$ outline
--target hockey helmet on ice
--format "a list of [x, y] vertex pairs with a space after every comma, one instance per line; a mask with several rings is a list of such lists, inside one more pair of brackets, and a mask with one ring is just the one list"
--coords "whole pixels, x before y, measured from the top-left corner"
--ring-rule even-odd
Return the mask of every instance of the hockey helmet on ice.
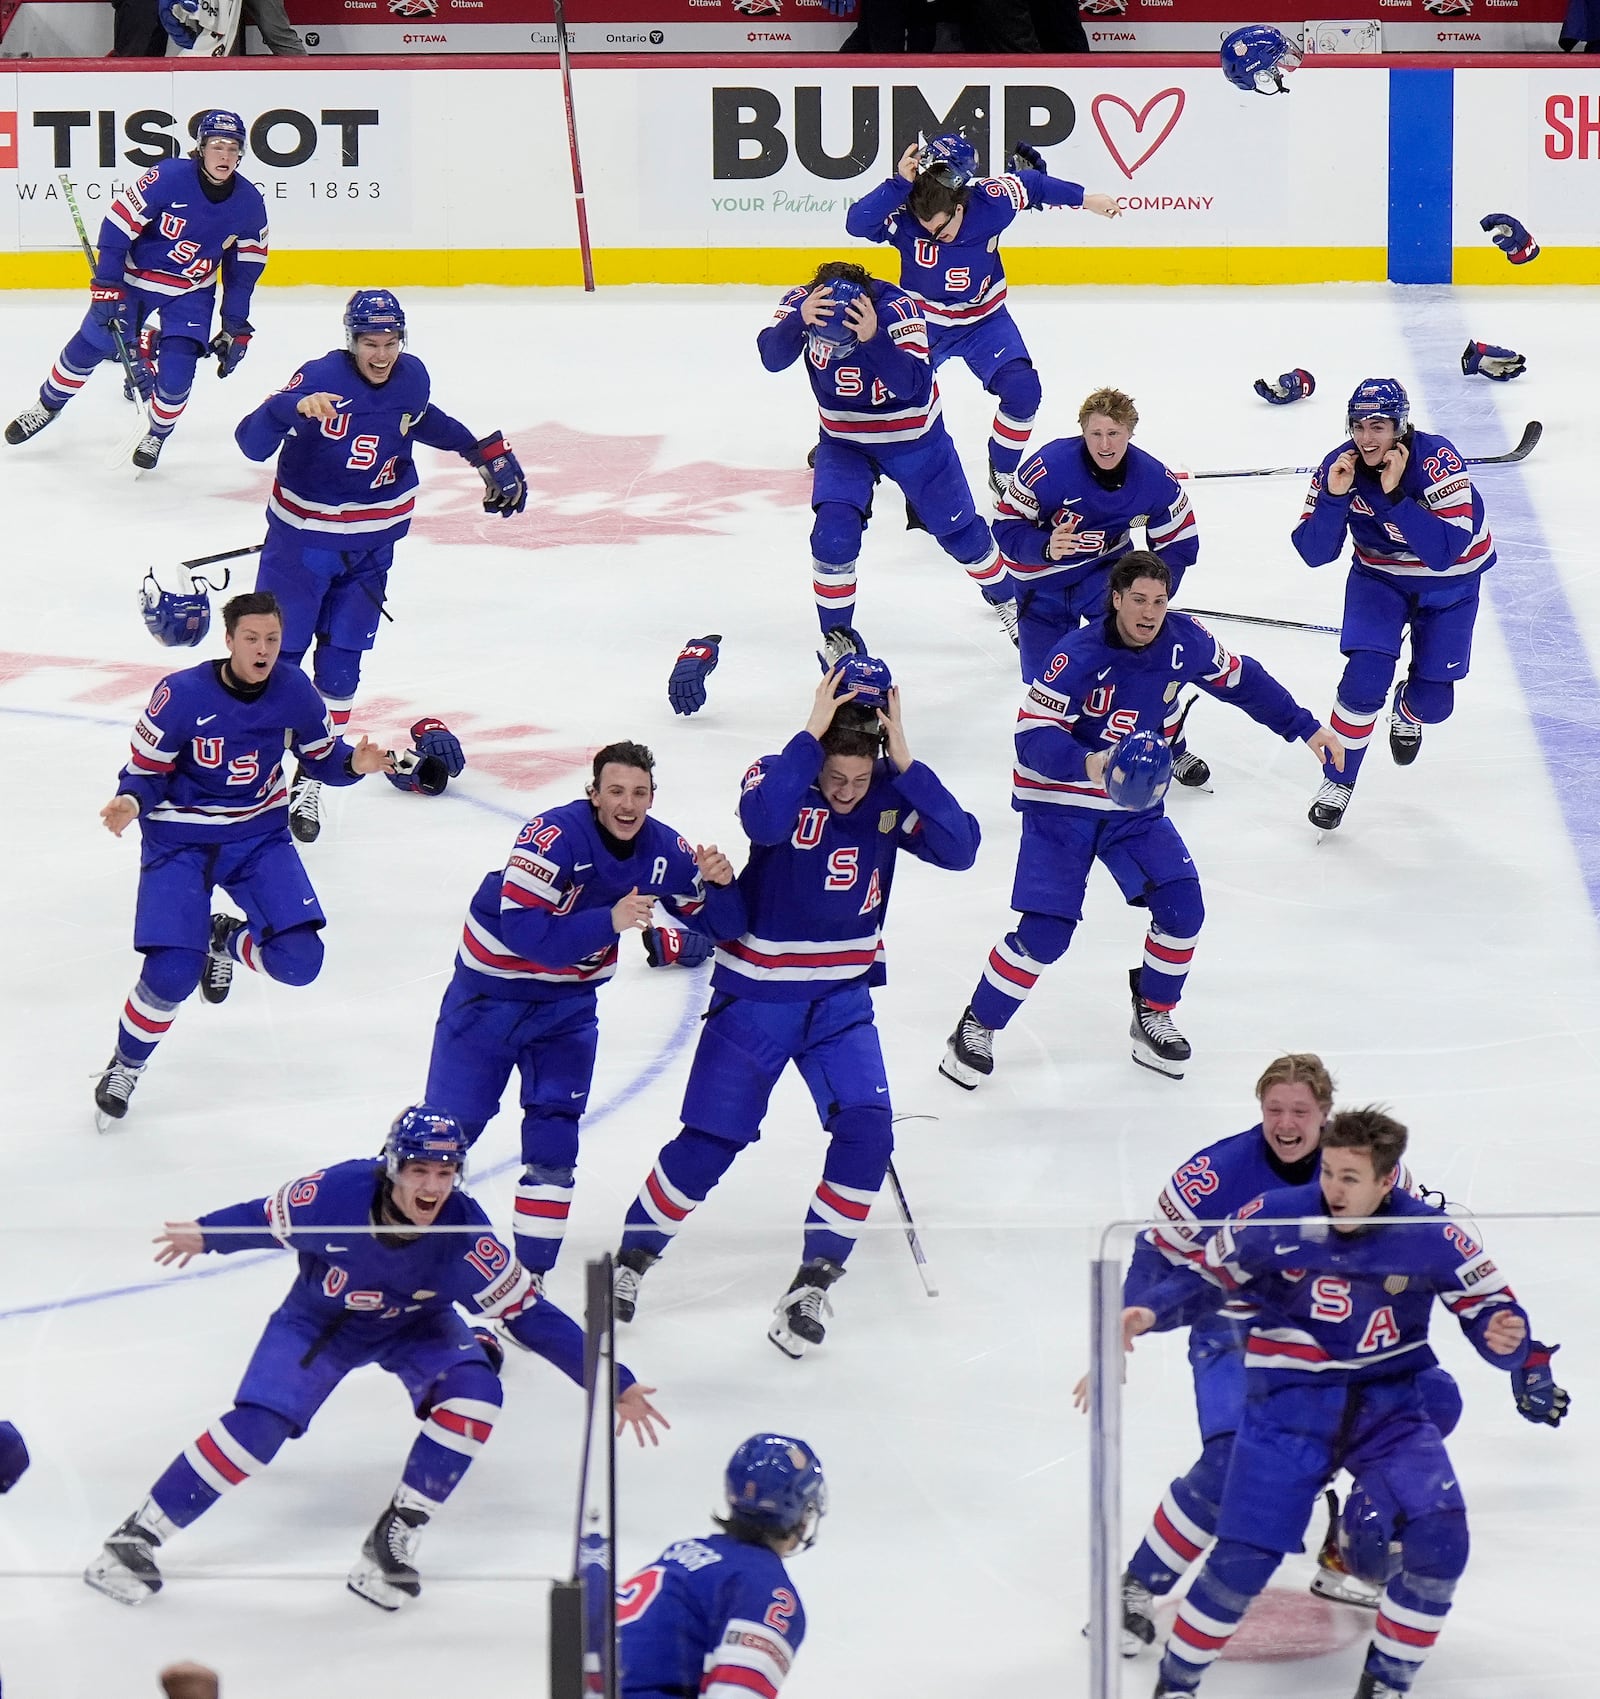
[[196, 646], [204, 640], [209, 631], [211, 615], [208, 592], [226, 589], [231, 575], [225, 568], [223, 579], [216, 584], [191, 572], [181, 564], [172, 575], [176, 588], [169, 590], [162, 587], [153, 568], [147, 570], [140, 592], [141, 611], [147, 630], [164, 646]]
[[798, 1439], [770, 1432], [754, 1435], [739, 1446], [727, 1465], [725, 1484], [730, 1516], [779, 1535], [799, 1534], [803, 1548], [812, 1544], [826, 1507], [826, 1488], [820, 1463], [811, 1447]]
[[1228, 81], [1244, 92], [1258, 92], [1268, 95], [1288, 91], [1285, 78], [1301, 65], [1301, 51], [1278, 29], [1267, 25], [1249, 25], [1233, 31], [1225, 37], [1220, 50], [1221, 66]]

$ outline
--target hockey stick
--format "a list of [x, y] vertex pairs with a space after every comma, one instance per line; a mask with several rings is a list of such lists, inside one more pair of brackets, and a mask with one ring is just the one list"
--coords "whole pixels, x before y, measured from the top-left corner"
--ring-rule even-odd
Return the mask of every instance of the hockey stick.
[[[911, 1213], [904, 1189], [891, 1159], [888, 1164], [886, 1176], [892, 1190], [907, 1242], [926, 1293], [931, 1298], [937, 1298], [940, 1292], [933, 1281], [927, 1260], [914, 1219]], [[893, 1117], [894, 1123], [909, 1120], [938, 1120], [934, 1115], [900, 1115]]]
[[[125, 463], [152, 427], [149, 415], [140, 397], [140, 387], [134, 363], [119, 325], [113, 319], [110, 326], [116, 354], [130, 389], [132, 402], [139, 414], [140, 426], [136, 435], [130, 436], [125, 445], [120, 444], [115, 459], [109, 463], [114, 466]], [[93, 279], [95, 275], [96, 259], [68, 174], [60, 173], [59, 180]]]
[[1190, 607], [1172, 610], [1185, 613], [1197, 618], [1211, 618], [1264, 627], [1287, 629], [1323, 634], [1340, 635], [1340, 628], [1328, 625], [1302, 622]]
[[[1467, 467], [1489, 466], [1519, 463], [1528, 457], [1542, 438], [1542, 422], [1535, 420], [1527, 423], [1517, 444], [1512, 450], [1500, 455], [1462, 457]], [[1193, 479], [1255, 478], [1287, 475], [1310, 476], [1320, 469], [1316, 466], [1284, 466], [1280, 467], [1233, 469], [1195, 472], [1186, 470], [1173, 470], [1173, 477]]]
[[258, 543], [250, 546], [233, 549], [182, 561], [180, 565], [188, 569], [206, 566], [220, 562], [243, 557], [261, 552], [265, 543]]
[[565, 112], [583, 281], [585, 292], [594, 292], [595, 284], [579, 149], [569, 53], [567, 43], [564, 0], [553, 0], [553, 18], [556, 34]]

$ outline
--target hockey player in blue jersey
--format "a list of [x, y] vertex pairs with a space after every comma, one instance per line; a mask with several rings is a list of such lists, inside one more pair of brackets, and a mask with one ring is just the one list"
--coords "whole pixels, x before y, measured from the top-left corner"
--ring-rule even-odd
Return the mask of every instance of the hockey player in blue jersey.
[[[1409, 766], [1420, 752], [1424, 725], [1443, 722], [1452, 712], [1455, 685], [1467, 676], [1483, 573], [1496, 563], [1495, 547], [1481, 499], [1459, 454], [1449, 440], [1414, 429], [1405, 388], [1395, 379], [1367, 379], [1352, 394], [1346, 414], [1350, 438], [1325, 456], [1312, 481], [1292, 541], [1307, 566], [1317, 567], [1338, 559], [1348, 536], [1352, 548], [1339, 646], [1346, 658], [1331, 722], [1349, 750], [1343, 770], [1328, 768], [1308, 815], [1314, 826], [1331, 831], [1342, 822], [1378, 717], [1389, 700], [1389, 746], [1394, 762]], [[1408, 627], [1411, 656], [1407, 675], [1388, 696]]]
[[[197, 362], [208, 352], [217, 358], [219, 376], [229, 376], [246, 354], [254, 330], [248, 319], [252, 295], [267, 260], [268, 222], [262, 193], [240, 173], [246, 131], [240, 115], [221, 109], [204, 111], [195, 123], [195, 147], [184, 157], [164, 160], [116, 195], [100, 227], [89, 314], [58, 357], [35, 402], [6, 427], [5, 440], [15, 447], [49, 426], [102, 362], [118, 360], [113, 326], [134, 359], [148, 406], [149, 430], [132, 453], [133, 464], [142, 470], [154, 468], [190, 397]], [[219, 277], [222, 289], [220, 330], [210, 332]]]
[[1025, 343], [1007, 308], [1007, 284], [998, 241], [1023, 209], [1066, 206], [1115, 219], [1121, 211], [1116, 198], [1046, 174], [1042, 157], [1030, 148], [1018, 147], [1003, 176], [982, 177], [975, 147], [963, 135], [951, 133], [908, 145], [888, 179], [848, 207], [845, 227], [853, 237], [892, 245], [901, 257], [900, 285], [918, 305], [928, 325], [929, 352], [935, 370], [951, 359], [961, 359], [998, 403], [988, 446], [989, 485], [1000, 496], [1025, 447], [1041, 402], [1041, 385]]
[[1109, 580], [1111, 610], [1102, 620], [1065, 635], [1018, 710], [1012, 804], [1024, 818], [1011, 902], [1020, 922], [995, 947], [949, 1042], [940, 1073], [968, 1091], [993, 1072], [993, 1035], [1015, 1016], [1045, 967], [1065, 954], [1077, 926], [1090, 867], [1098, 860], [1108, 868], [1128, 903], [1151, 913], [1141, 968], [1131, 969], [1133, 1061], [1180, 1079], [1192, 1050], [1173, 1020], [1205, 915], [1199, 879], [1187, 848], [1163, 809], [1164, 782], [1118, 801], [1107, 783], [1118, 743], [1133, 733], [1169, 739], [1182, 712], [1177, 700], [1188, 683], [1239, 709], [1281, 737], [1338, 763], [1339, 741], [1251, 657], [1233, 655], [1195, 619], [1167, 608], [1171, 576], [1163, 560], [1139, 550], [1119, 559]]
[[616, 1590], [620, 1699], [776, 1699], [804, 1638], [806, 1616], [784, 1560], [812, 1545], [827, 1507], [823, 1472], [814, 1452], [802, 1440], [765, 1432], [743, 1442], [730, 1459], [725, 1476], [727, 1511], [714, 1534], [676, 1542]]
[[[1356, 1699], [1393, 1699], [1409, 1690], [1442, 1626], [1468, 1552], [1466, 1509], [1453, 1467], [1418, 1383], [1432, 1363], [1426, 1329], [1435, 1297], [1456, 1317], [1468, 1341], [1491, 1365], [1515, 1375], [1520, 1399], [1530, 1351], [1528, 1318], [1487, 1252], [1461, 1224], [1397, 1186], [1407, 1130], [1381, 1109], [1337, 1113], [1323, 1131], [1320, 1182], [1268, 1192], [1242, 1213], [1262, 1217], [1219, 1229], [1207, 1239], [1199, 1268], [1178, 1271], [1123, 1314], [1126, 1340], [1174, 1318], [1205, 1280], [1257, 1306], [1246, 1349], [1247, 1394], [1222, 1493], [1215, 1546], [1180, 1607], [1163, 1656], [1155, 1699], [1191, 1695], [1287, 1552], [1298, 1551], [1318, 1494], [1337, 1469], [1346, 1468], [1387, 1508], [1401, 1548], [1401, 1563], [1384, 1589]], [[1374, 1227], [1407, 1219], [1411, 1227]]]
[[866, 649], [854, 629], [857, 561], [877, 478], [886, 475], [900, 487], [940, 546], [962, 565], [1014, 636], [1014, 610], [1003, 567], [988, 525], [978, 514], [962, 467], [943, 423], [942, 406], [929, 357], [927, 325], [911, 296], [848, 262], [830, 261], [819, 267], [811, 282], [785, 294], [772, 321], [757, 337], [760, 356], [767, 371], [781, 372], [803, 358], [819, 410], [819, 440], [813, 456], [813, 590], [828, 662]]
[[662, 1151], [630, 1210], [615, 1265], [618, 1320], [632, 1320], [642, 1278], [745, 1147], [758, 1140], [772, 1091], [790, 1061], [801, 1074], [829, 1138], [822, 1174], [806, 1215], [802, 1264], [779, 1304], [768, 1337], [793, 1359], [824, 1340], [829, 1290], [840, 1277], [887, 1172], [893, 1145], [892, 1112], [870, 988], [885, 981], [882, 934], [899, 852], [953, 872], [972, 867], [979, 843], [979, 826], [907, 744], [898, 694], [882, 661], [856, 656], [823, 677], [806, 724], [780, 753], [757, 760], [744, 777], [738, 812], [753, 849], [738, 882], [749, 912], [747, 931], [717, 948], [711, 993], [682, 1106], [682, 1130]]
[[[283, 625], [275, 599], [259, 591], [234, 597], [223, 608], [228, 656], [169, 675], [158, 684], [133, 731], [130, 755], [112, 800], [100, 811], [101, 822], [117, 838], [137, 819], [143, 840], [133, 942], [144, 959], [139, 979], [124, 1004], [114, 1054], [96, 1084], [97, 1123], [102, 1131], [125, 1115], [134, 1088], [181, 1004], [198, 988], [212, 1004], [226, 999], [236, 962], [291, 986], [310, 984], [322, 968], [324, 915], [287, 828], [287, 791], [282, 768], [286, 747], [318, 778], [339, 786], [394, 767], [394, 758], [364, 737], [354, 748], [333, 731], [321, 698], [299, 669], [279, 666]], [[211, 895], [218, 886], [244, 909], [245, 919], [211, 911]]]
[[513, 1069], [520, 1078], [522, 1172], [516, 1190], [515, 1244], [523, 1264], [539, 1279], [555, 1265], [563, 1240], [575, 1183], [580, 1123], [591, 1085], [598, 1040], [597, 991], [615, 975], [621, 934], [650, 928], [657, 901], [679, 922], [710, 939], [738, 936], [745, 928], [745, 906], [731, 864], [715, 845], [695, 846], [649, 812], [655, 795], [654, 755], [641, 744], [620, 741], [597, 751], [586, 796], [529, 820], [519, 832], [505, 866], [484, 876], [471, 902], [451, 979], [436, 1022], [426, 1095], [460, 1119], [471, 1143], [495, 1115]]
[[[405, 350], [406, 320], [397, 298], [388, 290], [366, 289], [352, 295], [344, 310], [345, 346], [309, 361], [235, 429], [236, 442], [251, 461], [277, 460], [256, 587], [273, 593], [285, 610], [284, 656], [297, 666], [315, 641], [312, 674], [337, 731], [348, 725], [365, 653], [375, 644], [395, 546], [409, 531], [419, 480], [411, 449], [414, 442], [457, 454], [478, 470], [485, 484], [484, 510], [507, 517], [524, 511], [527, 483], [515, 455], [499, 431], [481, 439], [431, 402], [431, 379], [424, 364]], [[419, 754], [434, 764], [401, 775], [401, 786], [435, 794], [466, 765], [459, 741], [438, 720], [423, 719], [412, 728]], [[314, 842], [320, 831], [320, 784], [314, 773], [301, 773], [293, 783], [290, 825], [300, 842]]]
[[[87, 1583], [123, 1603], [139, 1604], [163, 1587], [154, 1552], [233, 1489], [270, 1464], [285, 1441], [302, 1436], [328, 1396], [355, 1369], [374, 1363], [401, 1380], [421, 1424], [392, 1501], [369, 1534], [348, 1583], [351, 1590], [381, 1608], [395, 1611], [422, 1590], [414, 1561], [421, 1534], [492, 1434], [502, 1400], [500, 1347], [489, 1322], [583, 1386], [584, 1335], [576, 1323], [542, 1297], [479, 1205], [460, 1186], [468, 1140], [452, 1117], [420, 1104], [396, 1117], [380, 1156], [340, 1162], [287, 1183], [274, 1193], [164, 1227], [155, 1261], [182, 1268], [195, 1257], [283, 1246], [298, 1254], [298, 1273], [252, 1355], [232, 1407], [167, 1466], [140, 1507], [117, 1528], [84, 1573]], [[618, 1364], [617, 1432], [629, 1426], [643, 1445], [662, 1418], [633, 1374]], [[459, 1309], [486, 1324], [474, 1330]]]

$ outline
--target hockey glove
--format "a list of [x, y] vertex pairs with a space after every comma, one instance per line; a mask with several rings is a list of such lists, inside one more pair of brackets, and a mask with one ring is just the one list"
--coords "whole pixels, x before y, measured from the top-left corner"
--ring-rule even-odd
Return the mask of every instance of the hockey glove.
[[1494, 381], [1509, 381], [1523, 374], [1526, 369], [1526, 361], [1523, 356], [1509, 349], [1479, 342], [1469, 342], [1461, 358], [1461, 367], [1464, 375], [1482, 375]]
[[527, 491], [525, 475], [513, 452], [501, 433], [497, 432], [479, 441], [470, 460], [479, 470], [485, 484], [484, 511], [509, 516], [522, 512], [526, 505]]
[[246, 320], [224, 321], [223, 327], [208, 345], [210, 354], [217, 358], [218, 378], [227, 378], [245, 357], [254, 329]]
[[1506, 255], [1512, 264], [1525, 264], [1536, 258], [1540, 251], [1539, 245], [1520, 221], [1510, 214], [1491, 213], [1480, 220], [1480, 226]]
[[198, 38], [200, 12], [197, 6], [184, 3], [184, 0], [157, 0], [160, 20], [168, 35], [181, 49], [191, 48]]
[[388, 752], [394, 763], [394, 771], [385, 775], [391, 784], [402, 791], [431, 796], [442, 794], [448, 786], [449, 774], [444, 762], [436, 757], [425, 755], [415, 749]]
[[1522, 1367], [1512, 1371], [1512, 1386], [1518, 1411], [1528, 1421], [1558, 1427], [1570, 1407], [1570, 1394], [1554, 1382], [1550, 1366], [1551, 1359], [1560, 1346], [1547, 1346], [1530, 1339], [1527, 1356]]
[[675, 714], [690, 715], [705, 706], [707, 700], [706, 679], [718, 664], [721, 634], [708, 635], [688, 640], [681, 650], [669, 677], [667, 688], [669, 701]]
[[438, 718], [422, 718], [409, 729], [417, 750], [423, 757], [436, 758], [444, 764], [449, 778], [458, 777], [467, 765], [460, 740]]
[[91, 302], [89, 316], [94, 323], [109, 330], [113, 324], [126, 340], [132, 336], [132, 306], [125, 288], [118, 282], [106, 282], [96, 279], [91, 283], [90, 296]]
[[1037, 149], [1026, 143], [1018, 142], [1013, 144], [1012, 149], [1006, 160], [1006, 169], [1008, 173], [1014, 173], [1022, 169], [1029, 169], [1045, 173], [1047, 168], [1043, 156]]
[[0, 1423], [0, 1494], [9, 1491], [17, 1482], [29, 1466], [30, 1458], [26, 1445], [16, 1427], [8, 1421]]
[[1253, 387], [1258, 396], [1272, 404], [1288, 404], [1314, 393], [1315, 381], [1312, 375], [1302, 368], [1280, 374], [1275, 383], [1262, 379], [1256, 380]]
[[131, 402], [137, 400], [148, 403], [154, 394], [157, 373], [153, 364], [141, 350], [129, 349], [133, 374], [131, 381], [125, 370], [123, 382], [124, 399]]
[[497, 1376], [502, 1372], [505, 1356], [504, 1346], [495, 1333], [486, 1327], [479, 1326], [472, 1329], [473, 1336], [489, 1358], [491, 1366]]
[[651, 968], [696, 967], [711, 957], [715, 948], [713, 942], [700, 933], [683, 928], [653, 926], [642, 929], [641, 940]]

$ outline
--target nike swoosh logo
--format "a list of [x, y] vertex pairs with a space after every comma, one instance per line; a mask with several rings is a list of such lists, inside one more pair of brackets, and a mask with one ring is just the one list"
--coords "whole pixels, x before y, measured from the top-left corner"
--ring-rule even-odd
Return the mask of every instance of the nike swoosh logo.
[[310, 906], [315, 902], [316, 898], [303, 899], [303, 906]]
[[577, 864], [573, 864], [573, 872], [591, 870], [593, 865], [589, 863], [581, 863]]
[[327, 1244], [324, 1248], [325, 1252], [331, 1253], [344, 1252], [348, 1250], [348, 1246], [342, 1245]]
[[582, 1090], [576, 1091], [570, 1093], [570, 1097], [574, 1099], [583, 1097], [587, 1094]]
[[1292, 1246], [1280, 1246], [1276, 1247], [1276, 1254], [1280, 1256], [1293, 1254], [1299, 1247], [1291, 1245]]
[[1446, 1480], [1441, 1483], [1441, 1490], [1447, 1491], [1455, 1487], [1456, 1483], [1454, 1479]]
[[886, 1094], [889, 1089], [885, 1086], [881, 1086], [875, 1089], [878, 1094]]
[[212, 722], [218, 717], [215, 713], [204, 717], [197, 717], [195, 724], [201, 726]]
[[186, 208], [187, 203], [180, 203], [176, 202], [170, 204], [171, 209], [181, 209]]
[[1097, 674], [1097, 681], [1102, 680], [1108, 676], [1110, 670], [1108, 667]]

